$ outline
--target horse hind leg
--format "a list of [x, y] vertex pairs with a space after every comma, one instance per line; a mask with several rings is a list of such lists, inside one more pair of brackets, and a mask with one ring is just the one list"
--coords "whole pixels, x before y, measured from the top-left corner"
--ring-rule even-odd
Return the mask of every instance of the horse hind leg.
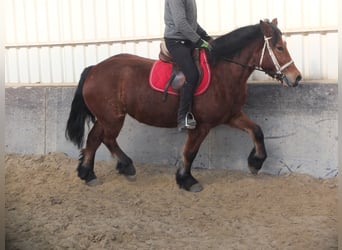
[[79, 160], [79, 164], [77, 168], [78, 175], [81, 179], [85, 181], [87, 185], [93, 186], [101, 184], [98, 180], [95, 174], [94, 169], [94, 161], [96, 152], [101, 143], [103, 139], [103, 129], [100, 124], [96, 121], [90, 132], [89, 132], [86, 144], [86, 147], [81, 151], [81, 155]]
[[116, 168], [119, 174], [122, 174], [129, 177], [131, 176], [135, 176], [136, 172], [132, 161], [121, 149], [116, 142], [116, 138], [123, 124], [123, 121], [116, 123], [118, 128], [111, 130], [105, 130], [97, 120], [89, 133], [87, 138], [86, 147], [81, 151], [81, 155], [79, 160], [79, 164], [77, 168], [78, 174], [79, 177], [86, 182], [86, 184], [90, 186], [94, 186], [102, 184], [97, 178], [94, 171], [94, 161], [96, 152], [101, 143], [103, 142], [109, 150], [113, 156], [117, 156], [118, 160]]
[[[115, 140], [111, 152], [117, 156], [118, 160], [116, 168], [119, 175], [120, 174], [125, 176], [130, 180], [134, 180], [136, 175], [136, 170], [133, 164], [133, 162], [122, 150], [119, 146]], [[114, 151], [113, 149], [114, 147]]]
[[105, 130], [103, 142], [111, 153], [113, 157], [117, 157], [117, 163], [116, 168], [119, 174], [121, 174], [129, 178], [134, 178], [136, 174], [136, 172], [132, 159], [125, 154], [119, 146], [116, 140], [117, 137], [123, 125], [124, 119], [125, 118], [121, 118], [114, 121], [116, 122], [111, 123], [111, 126], [108, 126], [106, 130]]

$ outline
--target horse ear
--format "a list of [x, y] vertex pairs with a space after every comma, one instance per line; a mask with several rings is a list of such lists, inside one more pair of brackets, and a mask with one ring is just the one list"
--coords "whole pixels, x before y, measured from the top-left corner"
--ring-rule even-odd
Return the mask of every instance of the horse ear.
[[261, 30], [264, 35], [264, 36], [268, 37], [272, 36], [272, 29], [269, 22], [267, 22], [260, 20], [260, 26]]
[[268, 18], [264, 18], [266, 19], [260, 20], [260, 24], [264, 22], [267, 23], [269, 23], [270, 22]]
[[272, 23], [276, 25], [277, 26], [278, 25], [278, 21], [277, 18], [274, 18], [272, 21]]

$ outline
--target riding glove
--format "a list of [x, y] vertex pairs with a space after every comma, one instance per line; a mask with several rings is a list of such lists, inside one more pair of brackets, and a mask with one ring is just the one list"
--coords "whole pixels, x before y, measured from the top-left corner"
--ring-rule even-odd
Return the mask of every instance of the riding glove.
[[209, 50], [210, 51], [214, 48], [206, 41], [200, 38], [196, 43], [196, 45], [195, 43], [196, 47], [200, 48], [204, 48]]
[[207, 34], [203, 35], [202, 34], [201, 38], [206, 41], [210, 43], [213, 41], [213, 38]]

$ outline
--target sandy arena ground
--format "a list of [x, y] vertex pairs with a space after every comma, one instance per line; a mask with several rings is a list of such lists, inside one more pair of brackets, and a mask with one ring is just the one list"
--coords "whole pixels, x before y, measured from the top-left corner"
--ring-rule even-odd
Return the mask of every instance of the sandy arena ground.
[[114, 162], [96, 162], [95, 169], [97, 176], [104, 183], [96, 187], [87, 187], [76, 175], [77, 160], [58, 153], [44, 155], [31, 155], [21, 156], [10, 154], [5, 157], [6, 181], [6, 249], [34, 250], [63, 249], [91, 249], [95, 250], [108, 249], [234, 249], [296, 249], [315, 249], [319, 250], [337, 249], [337, 178], [324, 180], [315, 179], [309, 176], [296, 174], [277, 176], [263, 174], [256, 176], [247, 173], [227, 170], [193, 170], [193, 175], [205, 186], [201, 193], [190, 193], [179, 189], [175, 182], [176, 166], [136, 165], [137, 171], [136, 181], [129, 181], [124, 177], [116, 174]]

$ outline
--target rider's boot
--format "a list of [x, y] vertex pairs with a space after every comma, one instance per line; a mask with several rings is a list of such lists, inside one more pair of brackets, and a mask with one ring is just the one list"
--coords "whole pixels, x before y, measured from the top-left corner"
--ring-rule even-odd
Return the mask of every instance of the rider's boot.
[[195, 129], [196, 127], [196, 121], [193, 114], [191, 113], [193, 94], [193, 87], [188, 83], [186, 81], [180, 91], [180, 101], [177, 120], [178, 126], [177, 126], [179, 131], [181, 131], [185, 129]]

